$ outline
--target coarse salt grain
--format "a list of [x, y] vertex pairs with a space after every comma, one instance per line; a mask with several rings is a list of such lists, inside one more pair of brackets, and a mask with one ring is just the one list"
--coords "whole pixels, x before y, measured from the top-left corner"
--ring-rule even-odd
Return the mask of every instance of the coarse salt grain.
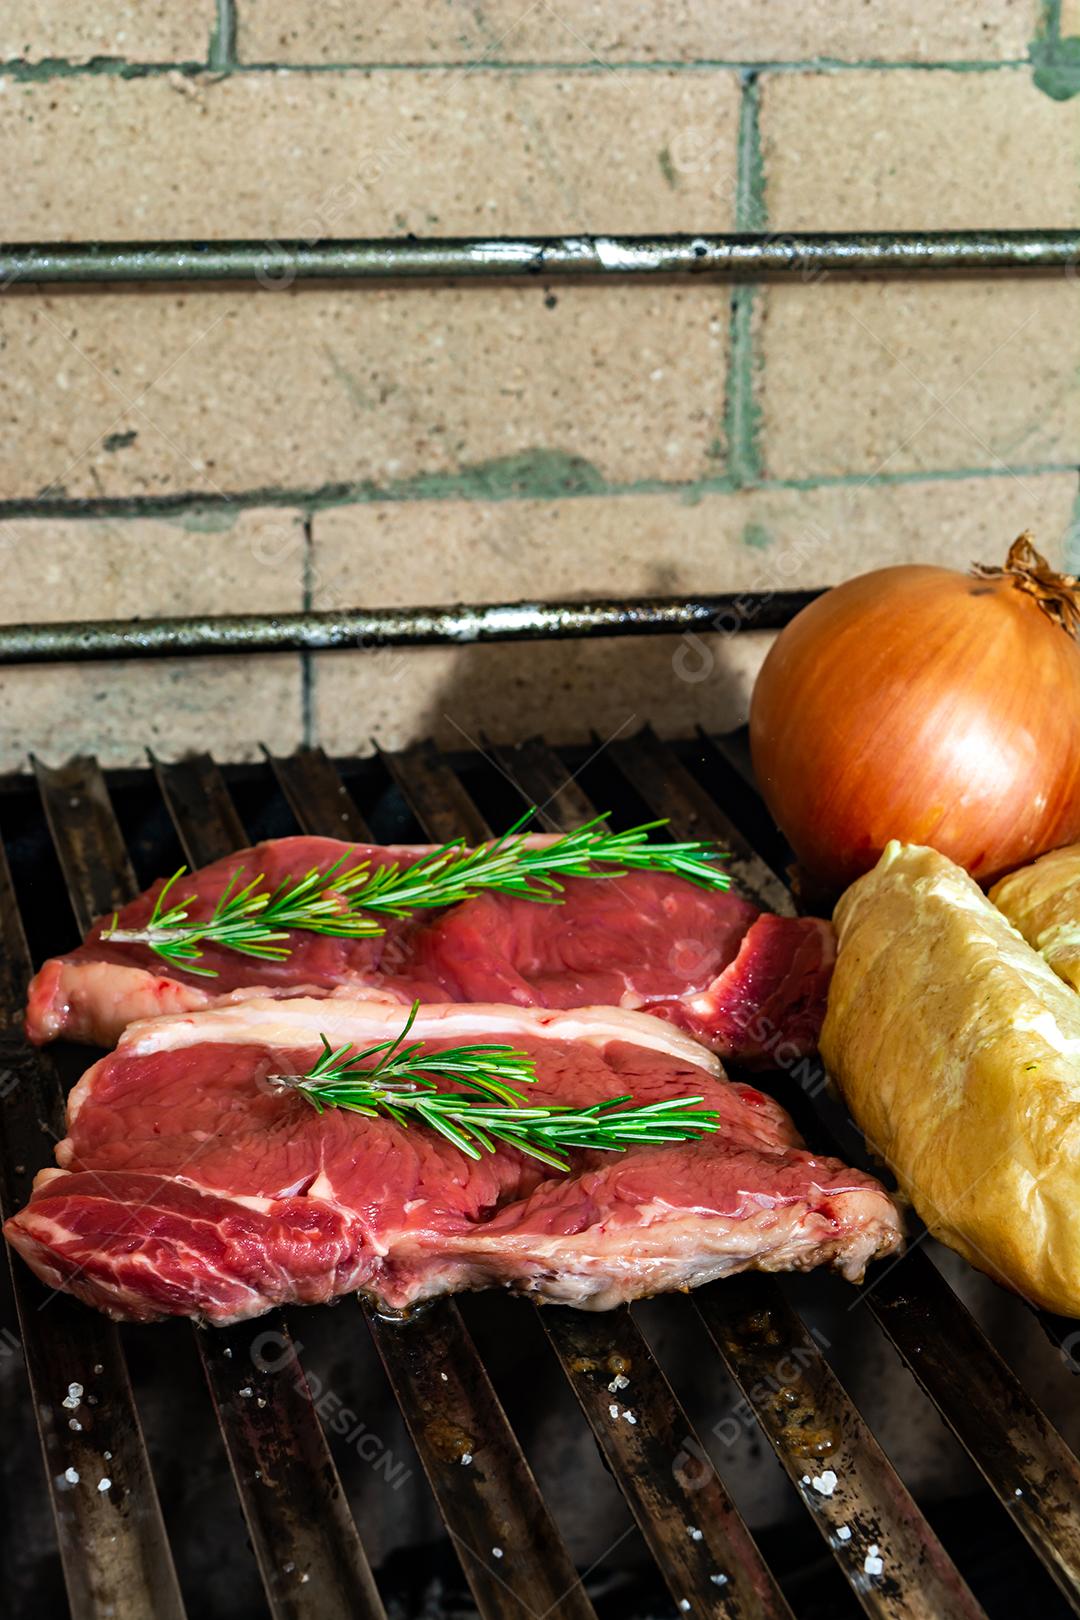
[[617, 1419], [619, 1415], [619, 1408], [616, 1402], [609, 1405], [609, 1413], [612, 1419]]
[[111, 1478], [104, 1476], [98, 1481], [98, 1491], [104, 1493], [111, 1489], [112, 1483]]
[[617, 1374], [608, 1385], [608, 1390], [612, 1393], [617, 1393], [629, 1387], [629, 1380], [624, 1374]]
[[491, 1550], [494, 1557], [500, 1560], [503, 1556], [503, 1550], [501, 1547], [493, 1546]]
[[471, 1464], [473, 1460], [473, 1454], [467, 1450], [460, 1456], [460, 1461], [462, 1465], [467, 1466]]
[[628, 1423], [632, 1425], [636, 1425], [637, 1421], [636, 1417], [633, 1412], [628, 1409], [624, 1411], [623, 1416]]
[[802, 1478], [801, 1483], [806, 1485], [811, 1483], [811, 1478], [807, 1473]]
[[696, 1542], [703, 1540], [703, 1532], [695, 1526], [687, 1526], [687, 1531], [692, 1540]]
[[728, 1578], [726, 1574], [720, 1573], [714, 1573], [710, 1575], [710, 1581], [717, 1586], [723, 1586], [727, 1584]]
[[827, 1497], [832, 1495], [838, 1482], [838, 1477], [834, 1471], [826, 1470], [819, 1476], [814, 1476], [811, 1482], [814, 1490], [820, 1494]]
[[68, 1423], [69, 1429], [75, 1432], [81, 1432], [82, 1426], [80, 1422], [75, 1418], [71, 1418]]
[[102, 1453], [105, 1460], [111, 1460], [113, 1455], [110, 1450], [106, 1450]]
[[74, 1485], [78, 1483], [80, 1478], [79, 1472], [73, 1467], [69, 1467], [65, 1472], [64, 1477], [67, 1483]]
[[864, 1562], [864, 1570], [867, 1575], [876, 1576], [883, 1574], [884, 1563], [879, 1553], [878, 1544], [870, 1544]]
[[850, 1540], [852, 1532], [847, 1525], [839, 1526], [836, 1533], [839, 1540], [846, 1542]]
[[252, 1396], [253, 1390], [251, 1386], [245, 1386], [240, 1388], [238, 1392], [241, 1397], [248, 1398]]
[[679, 1609], [684, 1612], [689, 1612], [691, 1608], [691, 1604], [689, 1600], [684, 1598], [684, 1599], [679, 1600]]

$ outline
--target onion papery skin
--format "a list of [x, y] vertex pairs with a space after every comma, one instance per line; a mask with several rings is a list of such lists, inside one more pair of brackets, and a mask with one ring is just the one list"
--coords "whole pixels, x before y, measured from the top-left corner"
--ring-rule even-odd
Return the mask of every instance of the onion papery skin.
[[979, 579], [945, 568], [919, 565], [886, 568], [847, 581], [808, 606], [780, 634], [765, 660], [753, 693], [750, 722], [752, 756], [760, 790], [811, 884], [834, 894], [873, 866], [889, 839], [931, 845], [986, 883], [1051, 848], [1080, 840], [1080, 646], [1010, 579]]

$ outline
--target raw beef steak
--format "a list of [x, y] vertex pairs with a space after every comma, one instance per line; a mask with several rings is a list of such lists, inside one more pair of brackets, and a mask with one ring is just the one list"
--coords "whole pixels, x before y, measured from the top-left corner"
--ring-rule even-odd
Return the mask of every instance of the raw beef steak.
[[[707, 891], [666, 873], [639, 872], [612, 879], [567, 879], [563, 904], [545, 905], [493, 892], [444, 910], [415, 913], [409, 921], [387, 920], [384, 935], [356, 941], [293, 931], [286, 962], [264, 961], [207, 945], [202, 965], [216, 970], [217, 978], [200, 977], [173, 966], [141, 944], [110, 943], [99, 936], [112, 918], [100, 920], [82, 947], [45, 963], [30, 987], [26, 1029], [36, 1044], [61, 1036], [109, 1047], [134, 1019], [207, 1007], [248, 996], [343, 995], [368, 999], [499, 1002], [552, 1008], [599, 1005], [648, 1010], [690, 1031], [725, 1056], [748, 1062], [809, 1052], [817, 1041], [834, 954], [834, 936], [829, 922], [766, 915], [733, 891]], [[430, 851], [427, 847], [357, 846], [323, 838], [295, 837], [267, 842], [219, 861], [180, 881], [171, 898], [195, 894], [191, 918], [205, 918], [238, 871], [245, 882], [262, 874], [270, 888], [348, 857], [348, 865], [414, 861]], [[126, 930], [144, 927], [163, 884], [159, 882], [119, 912], [119, 925]]]
[[425, 1007], [410, 1032], [430, 1049], [483, 1041], [511, 1044], [534, 1057], [537, 1079], [529, 1099], [581, 1105], [631, 1093], [637, 1103], [698, 1094], [721, 1115], [721, 1129], [698, 1141], [634, 1147], [623, 1153], [577, 1151], [566, 1174], [505, 1146], [473, 1162], [433, 1130], [331, 1109], [322, 1115], [271, 1075], [307, 1072], [321, 1036], [362, 1049], [401, 1030], [403, 1010], [390, 1004], [300, 999], [256, 999], [200, 1013], [140, 1022], [80, 1080], [69, 1099], [67, 1136], [56, 1149], [59, 1168], [39, 1172], [30, 1204], [5, 1225], [6, 1236], [44, 1281], [118, 1317], [145, 1320], [177, 1314], [225, 1324], [288, 1302], [312, 1303], [358, 1290], [396, 1310], [445, 1292], [499, 1285], [592, 1310], [746, 1269], [783, 1270], [830, 1264], [856, 1282], [870, 1259], [898, 1247], [901, 1226], [893, 1202], [871, 1177], [806, 1151], [781, 1107], [750, 1086], [729, 1083], [712, 1055], [669, 1024], [641, 1013], [595, 1008], [566, 1012], [461, 1004]]

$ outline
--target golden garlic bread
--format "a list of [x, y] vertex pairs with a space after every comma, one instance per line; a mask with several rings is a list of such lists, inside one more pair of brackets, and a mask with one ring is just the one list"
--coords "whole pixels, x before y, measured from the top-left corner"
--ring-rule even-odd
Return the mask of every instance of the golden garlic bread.
[[1047, 854], [998, 882], [989, 892], [991, 900], [1044, 958], [1057, 974], [1076, 990], [1080, 990], [1080, 845], [1071, 845]]
[[934, 1235], [979, 1267], [1034, 1302], [1063, 1314], [1080, 1315], [1080, 997], [1066, 987], [962, 869], [932, 849], [892, 842], [874, 869], [847, 889], [834, 914], [840, 945], [821, 1042], [822, 1055], [873, 1151], [890, 1164], [904, 1192]]

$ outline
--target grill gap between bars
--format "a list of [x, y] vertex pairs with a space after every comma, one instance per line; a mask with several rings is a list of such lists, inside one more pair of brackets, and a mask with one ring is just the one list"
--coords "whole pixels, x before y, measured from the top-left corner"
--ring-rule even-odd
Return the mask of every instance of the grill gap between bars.
[[[285, 1322], [278, 1312], [249, 1323], [210, 1331], [194, 1330], [194, 1337], [224, 1441], [273, 1620], [385, 1620], [384, 1613], [331, 1456]], [[84, 935], [96, 917], [114, 910], [139, 892], [103, 775], [93, 760], [80, 758], [55, 771], [36, 765], [39, 789], [79, 929]], [[254, 1339], [273, 1331], [276, 1345], [273, 1370], [255, 1352]], [[237, 821], [232, 833], [246, 841]]]

